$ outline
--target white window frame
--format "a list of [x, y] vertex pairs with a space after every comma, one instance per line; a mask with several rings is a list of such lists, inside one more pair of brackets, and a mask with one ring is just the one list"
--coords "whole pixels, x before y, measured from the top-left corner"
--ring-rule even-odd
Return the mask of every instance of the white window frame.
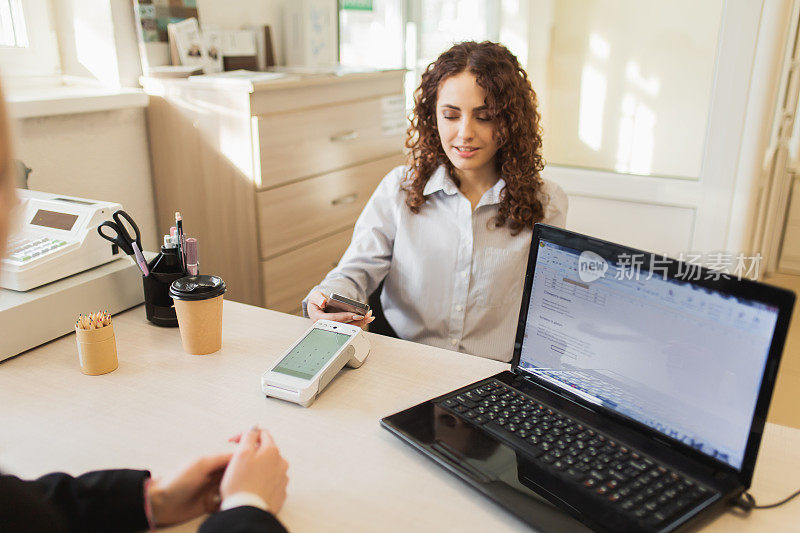
[[21, 0], [0, 0], [0, 10], [7, 12], [12, 31], [14, 35], [14, 40], [13, 44], [0, 44], [0, 46], [28, 47], [28, 37], [22, 12]]
[[4, 46], [0, 47], [0, 75], [5, 79], [23, 77], [59, 76], [61, 72], [60, 58], [57, 37], [53, 22], [52, 0], [20, 0], [22, 8], [29, 45], [25, 47], [14, 47]]

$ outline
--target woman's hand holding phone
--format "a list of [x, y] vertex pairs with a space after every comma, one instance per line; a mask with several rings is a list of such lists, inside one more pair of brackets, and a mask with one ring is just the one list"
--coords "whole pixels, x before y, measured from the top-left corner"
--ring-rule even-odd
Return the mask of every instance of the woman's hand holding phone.
[[372, 314], [371, 310], [365, 315], [360, 315], [348, 312], [326, 312], [325, 307], [327, 306], [328, 298], [325, 294], [320, 291], [313, 291], [309, 297], [307, 304], [307, 312], [310, 318], [315, 321], [323, 319], [355, 325], [363, 329], [376, 318]]

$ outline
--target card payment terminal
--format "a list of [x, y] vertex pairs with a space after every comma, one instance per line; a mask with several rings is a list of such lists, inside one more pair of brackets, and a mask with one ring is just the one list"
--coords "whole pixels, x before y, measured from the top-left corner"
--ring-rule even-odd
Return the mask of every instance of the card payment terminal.
[[262, 375], [262, 391], [269, 396], [293, 402], [305, 407], [309, 406], [318, 395], [345, 365], [356, 368], [362, 365], [370, 351], [370, 344], [361, 328], [352, 325], [325, 320], [318, 320], [310, 329], [281, 356], [273, 366]]

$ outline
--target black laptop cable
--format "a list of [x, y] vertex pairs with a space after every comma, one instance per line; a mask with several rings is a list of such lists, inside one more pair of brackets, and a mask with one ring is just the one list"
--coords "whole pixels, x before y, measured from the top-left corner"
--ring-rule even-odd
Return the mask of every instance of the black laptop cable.
[[768, 509], [777, 507], [788, 502], [799, 495], [800, 495], [800, 489], [786, 498], [778, 502], [770, 504], [758, 505], [753, 496], [748, 492], [744, 492], [738, 499], [734, 501], [734, 505], [742, 509], [746, 512], [749, 512], [754, 509], [760, 510], [761, 509]]

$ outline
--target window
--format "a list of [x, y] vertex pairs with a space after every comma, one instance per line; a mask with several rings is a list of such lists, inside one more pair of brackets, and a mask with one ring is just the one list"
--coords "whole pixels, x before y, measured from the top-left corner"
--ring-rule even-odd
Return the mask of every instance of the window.
[[16, 77], [45, 76], [56, 76], [61, 73], [58, 44], [53, 24], [51, 9], [53, 4], [48, 0], [0, 0], [0, 76], [5, 79]]
[[404, 16], [405, 16], [403, 2], [399, 0], [376, 0], [369, 2], [356, 2], [349, 0], [340, 2], [339, 21], [339, 51], [341, 64], [354, 67], [404, 68], [403, 46], [404, 38], [403, 32]]
[[[410, 109], [413, 104], [413, 94], [427, 65], [455, 42], [467, 40], [501, 40], [523, 59], [527, 56], [527, 40], [515, 39], [514, 26], [505, 19], [522, 24], [528, 19], [519, 16], [520, 7], [518, 2], [508, 7], [509, 0], [340, 0], [339, 22], [340, 62], [346, 66], [366, 66], [382, 68], [406, 68], [406, 107]], [[510, 9], [514, 14], [505, 14]]]
[[28, 36], [22, 11], [20, 0], [0, 0], [0, 46], [17, 47], [29, 47]]

